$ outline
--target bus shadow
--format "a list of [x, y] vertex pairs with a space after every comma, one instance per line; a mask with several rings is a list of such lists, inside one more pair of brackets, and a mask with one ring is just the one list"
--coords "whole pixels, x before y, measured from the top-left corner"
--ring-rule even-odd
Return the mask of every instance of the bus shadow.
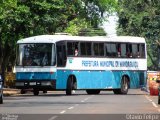
[[[101, 94], [87, 94], [85, 90], [77, 90], [76, 92], [71, 95], [66, 95], [65, 91], [50, 91], [46, 93], [40, 92], [40, 94], [36, 96], [32, 94], [34, 93], [32, 92], [28, 92], [25, 94], [19, 94], [11, 96], [8, 97], [13, 97], [13, 98], [16, 97], [44, 97], [42, 96], [46, 97], [44, 96], [49, 97], [63, 97], [78, 96], [89, 96], [93, 95], [91, 96], [95, 95], [93, 96], [102, 95], [106, 95], [119, 96], [123, 96], [121, 95], [126, 96], [131, 96], [136, 95], [134, 96], [140, 95], [138, 96], [144, 95], [148, 95], [148, 93], [143, 91], [135, 91], [137, 92], [133, 91], [127, 93], [129, 94], [114, 94], [113, 91], [102, 90], [100, 93]], [[5, 96], [7, 97], [9, 96]]]
[[129, 94], [120, 94], [108, 93], [104, 93], [100, 94], [102, 93], [98, 94], [87, 94], [83, 93], [85, 94], [74, 94], [70, 95], [62, 94], [41, 94], [37, 96], [31, 95], [27, 94], [29, 95], [25, 95], [11, 96], [14, 97], [67, 97], [82, 96], [105, 96], [103, 95], [108, 96], [138, 96], [149, 95], [147, 93], [145, 94], [146, 93], [142, 94], [133, 93]]

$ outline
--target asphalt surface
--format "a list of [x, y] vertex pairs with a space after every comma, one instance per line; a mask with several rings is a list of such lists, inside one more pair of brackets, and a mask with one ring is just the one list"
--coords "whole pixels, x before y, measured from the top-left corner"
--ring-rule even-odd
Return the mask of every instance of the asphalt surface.
[[[17, 94], [10, 96], [5, 96], [4, 99], [4, 104], [0, 105], [0, 113], [2, 114], [1, 118], [4, 120], [7, 117], [17, 117], [17, 120], [37, 119], [42, 120], [40, 119], [55, 120], [68, 119], [68, 120], [72, 118], [78, 120], [83, 119], [103, 119], [107, 118], [107, 120], [112, 119], [130, 119], [136, 117], [134, 116], [128, 116], [134, 114], [139, 115], [139, 114], [143, 116], [137, 116], [144, 118], [148, 120], [153, 117], [157, 120], [157, 119], [160, 120], [160, 105], [157, 104], [158, 100], [158, 96], [151, 96], [146, 92], [142, 91], [138, 89], [130, 89], [127, 95], [116, 95], [111, 91], [103, 91], [98, 95], [87, 95], [85, 91], [77, 91], [71, 96], [66, 96], [64, 91], [55, 91], [49, 92], [45, 94], [41, 92], [39, 96], [33, 96], [31, 92], [28, 93], [23, 95], [19, 94]], [[147, 114], [151, 115], [153, 116], [146, 117]], [[14, 116], [6, 116], [8, 115], [16, 115]]]

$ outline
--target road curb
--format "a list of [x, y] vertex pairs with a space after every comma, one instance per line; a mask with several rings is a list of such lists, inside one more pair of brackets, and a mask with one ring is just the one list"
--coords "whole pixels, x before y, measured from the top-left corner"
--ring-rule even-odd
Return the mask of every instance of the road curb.
[[16, 95], [20, 93], [20, 90], [16, 89], [4, 88], [3, 91], [3, 95], [6, 96]]

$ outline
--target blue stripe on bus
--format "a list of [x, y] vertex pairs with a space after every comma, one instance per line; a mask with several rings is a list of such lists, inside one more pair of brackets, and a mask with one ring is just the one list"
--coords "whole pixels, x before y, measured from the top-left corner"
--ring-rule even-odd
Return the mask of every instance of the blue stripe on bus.
[[76, 76], [77, 82], [77, 89], [105, 89], [120, 88], [121, 80], [122, 76], [125, 75], [129, 76], [130, 78], [130, 88], [139, 88], [141, 84], [142, 85], [145, 85], [146, 83], [146, 79], [145, 81], [146, 75], [146, 73], [142, 71], [103, 71], [80, 71], [62, 70], [57, 70], [57, 73], [54, 73], [52, 74], [48, 72], [36, 72], [34, 73], [30, 72], [26, 73], [20, 72], [16, 74], [17, 81], [20, 80], [33, 80], [31, 79], [38, 80], [51, 80], [56, 79], [56, 89], [66, 89], [67, 80], [69, 76], [71, 74]]
[[97, 71], [66, 71], [60, 70], [58, 71], [57, 72], [57, 79], [56, 83], [57, 85], [57, 89], [65, 89], [66, 87], [67, 80], [68, 76], [72, 74], [76, 76], [77, 82], [77, 88], [80, 89], [105, 89], [120, 88], [121, 83], [121, 79], [123, 75], [128, 75], [130, 78], [130, 88], [138, 88], [145, 85], [146, 83], [146, 73], [142, 71], [136, 71], [138, 72], [132, 71]]
[[55, 73], [45, 72], [17, 72], [16, 77], [17, 81], [24, 80], [34, 80], [32, 79], [37, 80], [46, 80], [55, 79], [56, 74]]

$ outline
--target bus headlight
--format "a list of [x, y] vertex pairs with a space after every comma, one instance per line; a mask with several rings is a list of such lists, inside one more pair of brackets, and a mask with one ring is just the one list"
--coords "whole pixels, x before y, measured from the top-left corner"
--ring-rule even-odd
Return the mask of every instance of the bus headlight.
[[45, 86], [51, 86], [51, 82], [49, 81], [44, 81], [40, 83], [42, 84], [40, 85]]

